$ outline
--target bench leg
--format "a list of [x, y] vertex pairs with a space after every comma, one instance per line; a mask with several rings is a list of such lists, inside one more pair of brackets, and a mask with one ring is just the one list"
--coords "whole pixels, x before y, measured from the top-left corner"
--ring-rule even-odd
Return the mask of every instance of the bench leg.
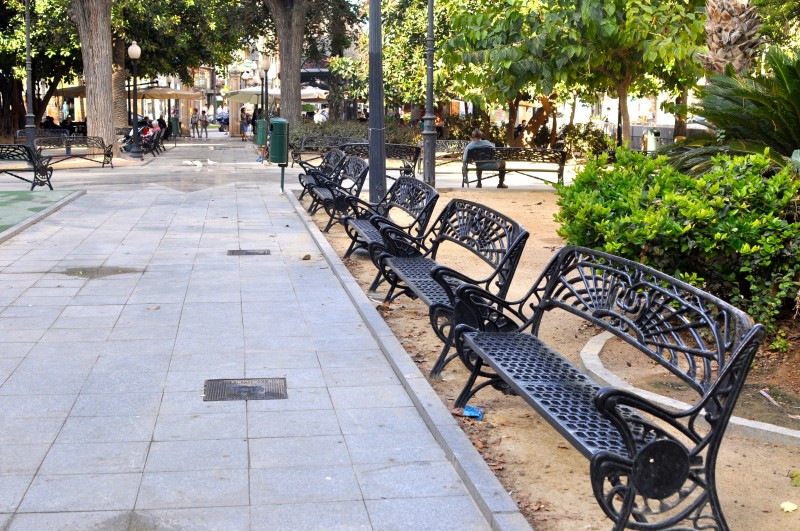
[[378, 272], [372, 282], [368, 290], [368, 291], [373, 292], [377, 290], [378, 286], [382, 283], [383, 279], [380, 273], [381, 272]]
[[489, 382], [485, 382], [473, 389], [477, 378], [480, 374], [481, 370], [480, 370], [483, 365], [483, 359], [477, 358], [474, 363], [473, 368], [468, 379], [456, 400], [454, 406], [456, 408], [463, 408], [468, 402], [470, 398]]
[[436, 379], [441, 378], [441, 373], [445, 366], [457, 356], [457, 353], [448, 357], [447, 355], [451, 348], [453, 340], [452, 313], [452, 309], [442, 304], [433, 304], [429, 310], [429, 317], [432, 328], [437, 335], [443, 342], [443, 346], [435, 363], [430, 372], [430, 377]]

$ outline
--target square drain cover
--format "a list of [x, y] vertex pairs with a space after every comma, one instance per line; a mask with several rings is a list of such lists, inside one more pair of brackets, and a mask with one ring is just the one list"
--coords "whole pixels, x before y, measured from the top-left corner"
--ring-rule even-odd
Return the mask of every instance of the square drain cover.
[[232, 250], [228, 250], [227, 255], [232, 256], [239, 256], [262, 255], [271, 255], [271, 251], [264, 249], [254, 249], [250, 250], [246, 249], [236, 249]]
[[252, 378], [248, 379], [222, 379], [204, 380], [204, 401], [254, 400], [271, 400], [288, 398], [285, 378]]

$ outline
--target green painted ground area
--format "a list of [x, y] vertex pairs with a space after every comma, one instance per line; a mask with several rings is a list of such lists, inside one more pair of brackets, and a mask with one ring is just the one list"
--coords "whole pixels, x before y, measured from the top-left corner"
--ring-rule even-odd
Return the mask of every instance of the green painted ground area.
[[0, 191], [0, 233], [25, 220], [36, 213], [63, 199], [73, 193], [73, 190], [63, 191], [65, 190], [53, 191], [36, 190], [38, 191]]

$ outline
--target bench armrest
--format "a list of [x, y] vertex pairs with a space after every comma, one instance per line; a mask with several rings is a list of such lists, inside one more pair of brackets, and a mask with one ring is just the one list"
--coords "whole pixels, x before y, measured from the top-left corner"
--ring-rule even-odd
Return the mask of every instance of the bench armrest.
[[[597, 409], [612, 422], [622, 436], [630, 457], [634, 456], [645, 439], [666, 437], [674, 439], [674, 436], [653, 420], [657, 419], [696, 443], [699, 443], [702, 437], [691, 429], [692, 422], [688, 425], [678, 419], [690, 416], [696, 416], [703, 404], [697, 404], [684, 411], [678, 412], [671, 411], [657, 404], [624, 389], [605, 387], [597, 391], [594, 400]], [[639, 425], [635, 436], [632, 424]], [[632, 420], [631, 411], [639, 417]]]
[[478, 286], [462, 282], [455, 290], [454, 317], [454, 326], [465, 325], [477, 331], [490, 331], [521, 332], [528, 328], [531, 318], [523, 313], [524, 306], [518, 301], [507, 301]]
[[428, 249], [426, 245], [423, 237], [416, 237], [412, 236], [393, 225], [382, 225], [379, 229], [387, 248], [387, 254], [394, 256], [403, 256], [407, 257], [424, 255], [428, 253]]
[[354, 195], [351, 195], [346, 198], [348, 205], [354, 214], [353, 216], [357, 219], [371, 219], [371, 217], [377, 213], [375, 209], [377, 204], [365, 201]]

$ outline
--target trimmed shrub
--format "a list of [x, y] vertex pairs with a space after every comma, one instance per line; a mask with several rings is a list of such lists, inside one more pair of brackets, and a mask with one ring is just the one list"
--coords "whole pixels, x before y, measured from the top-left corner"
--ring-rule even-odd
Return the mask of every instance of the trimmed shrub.
[[578, 157], [585, 158], [591, 155], [614, 148], [614, 143], [613, 139], [605, 135], [603, 131], [592, 123], [578, 123], [564, 126], [559, 130], [558, 139], [563, 142], [565, 149], [574, 157]]
[[668, 165], [666, 157], [654, 159], [619, 148], [616, 164], [608, 166], [606, 155], [590, 160], [571, 185], [558, 187], [560, 212], [555, 217], [562, 224], [558, 234], [571, 243], [599, 249], [644, 263], [710, 291], [747, 312], [774, 332], [776, 320], [782, 310], [790, 309], [797, 295], [800, 272], [800, 223], [798, 219], [798, 193], [800, 182], [789, 167], [775, 174], [767, 156], [717, 157], [708, 173], [700, 178], [686, 176]]
[[[333, 119], [320, 123], [315, 123], [310, 120], [303, 121], [298, 125], [294, 125], [289, 128], [290, 141], [291, 145], [297, 145], [302, 137], [309, 136], [337, 136], [368, 139], [369, 130], [368, 122], [352, 121], [345, 121]], [[416, 145], [421, 138], [419, 132], [393, 119], [385, 117], [385, 138], [387, 143], [409, 144]]]

